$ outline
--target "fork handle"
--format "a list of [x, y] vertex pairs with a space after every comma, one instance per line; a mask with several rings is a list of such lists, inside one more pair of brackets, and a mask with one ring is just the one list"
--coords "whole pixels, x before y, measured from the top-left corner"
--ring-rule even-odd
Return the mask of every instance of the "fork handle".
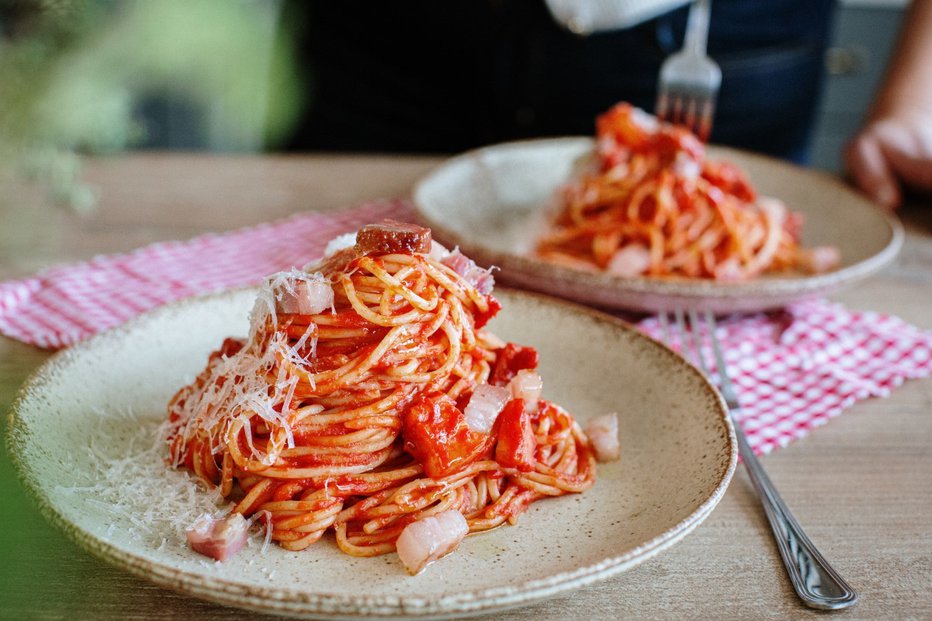
[[684, 40], [684, 48], [692, 49], [703, 56], [706, 52], [709, 28], [711, 5], [711, 0], [693, 0], [687, 19], [687, 23]]
[[859, 595], [828, 563], [808, 537], [780, 496], [761, 465], [740, 426], [737, 422], [734, 426], [740, 454], [762, 505], [778, 545], [779, 551], [795, 591], [807, 606], [818, 609], [831, 610], [849, 607], [857, 603]]

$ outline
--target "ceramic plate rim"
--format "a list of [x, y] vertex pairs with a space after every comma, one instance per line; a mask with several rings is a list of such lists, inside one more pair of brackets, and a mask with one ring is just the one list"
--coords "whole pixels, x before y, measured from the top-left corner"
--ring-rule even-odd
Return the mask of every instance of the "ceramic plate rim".
[[18, 391], [8, 413], [6, 447], [18, 477], [44, 517], [81, 548], [112, 565], [158, 585], [213, 602], [269, 613], [298, 615], [309, 618], [345, 618], [360, 615], [359, 610], [375, 611], [376, 618], [435, 618], [453, 615], [472, 615], [531, 604], [620, 573], [645, 561], [679, 541], [705, 520], [724, 495], [736, 469], [737, 455], [735, 432], [721, 396], [701, 373], [666, 345], [644, 334], [623, 320], [590, 308], [542, 294], [504, 288], [506, 295], [531, 298], [582, 313], [626, 331], [666, 351], [664, 355], [678, 360], [713, 393], [717, 407], [717, 418], [727, 431], [729, 462], [712, 492], [694, 511], [673, 527], [621, 555], [592, 564], [514, 585], [460, 592], [437, 599], [402, 595], [393, 596], [347, 595], [248, 585], [167, 566], [103, 540], [70, 521], [44, 492], [32, 466], [17, 449], [18, 438], [32, 432], [19, 413], [28, 401], [41, 393], [44, 386], [53, 381], [56, 371], [70, 364], [83, 352], [116, 340], [164, 314], [182, 311], [187, 306], [232, 296], [253, 288], [247, 287], [181, 300], [146, 312], [122, 324], [54, 354], [29, 375]]
[[[504, 142], [477, 148], [448, 158], [417, 180], [411, 192], [416, 215], [442, 239], [460, 246], [467, 255], [480, 257], [501, 268], [512, 282], [554, 295], [559, 295], [536, 287], [534, 272], [549, 271], [558, 282], [577, 281], [581, 288], [607, 288], [617, 293], [616, 298], [642, 294], [655, 295], [670, 299], [669, 303], [653, 305], [649, 308], [634, 302], [628, 305], [611, 301], [604, 305], [613, 308], [642, 311], [673, 310], [678, 306], [695, 306], [703, 310], [764, 310], [784, 305], [788, 301], [836, 290], [874, 274], [894, 260], [902, 247], [905, 237], [903, 226], [896, 217], [877, 208], [876, 217], [886, 225], [890, 238], [886, 246], [872, 256], [828, 273], [794, 277], [776, 276], [736, 283], [729, 283], [681, 278], [624, 278], [601, 272], [590, 272], [548, 262], [521, 254], [505, 252], [471, 241], [430, 214], [423, 197], [429, 184], [449, 168], [476, 159], [484, 154], [564, 144], [581, 147], [594, 145], [593, 139], [585, 136], [561, 136]], [[782, 166], [796, 169], [836, 186], [841, 185], [835, 177], [826, 172], [807, 168], [752, 152], [712, 145], [715, 154], [737, 153], [743, 158], [777, 162]], [[758, 297], [759, 303], [742, 305], [742, 301]]]

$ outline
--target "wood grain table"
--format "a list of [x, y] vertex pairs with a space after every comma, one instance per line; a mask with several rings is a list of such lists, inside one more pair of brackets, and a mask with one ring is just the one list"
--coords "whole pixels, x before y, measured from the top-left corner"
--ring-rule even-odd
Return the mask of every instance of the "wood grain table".
[[[147, 243], [251, 225], [305, 210], [334, 210], [369, 198], [406, 195], [414, 180], [438, 163], [438, 159], [365, 156], [228, 157], [153, 153], [86, 162], [87, 177], [101, 195], [99, 210], [84, 217], [50, 207], [38, 188], [6, 187], [0, 193], [0, 279], [19, 277], [51, 265], [134, 248]], [[931, 378], [906, 382], [888, 398], [861, 402], [808, 437], [763, 459], [766, 467], [812, 538], [841, 573], [860, 591], [862, 600], [854, 609], [830, 614], [845, 619], [932, 619], [932, 382]], [[799, 604], [791, 590], [766, 524], [745, 474], [740, 468], [722, 503], [696, 531], [671, 549], [625, 573], [553, 600], [495, 616], [499, 619], [643, 619], [728, 618], [769, 619], [826, 617]], [[181, 618], [225, 619], [258, 618], [255, 614], [199, 601], [140, 580], [85, 553], [44, 521], [17, 478], [5, 451], [0, 459], [0, 618], [116, 619]], [[909, 235], [898, 263], [850, 291], [834, 296], [851, 307], [896, 314], [916, 325], [932, 329], [932, 205], [914, 205], [901, 212]], [[50, 353], [0, 337], [0, 409], [6, 412], [22, 382]]]

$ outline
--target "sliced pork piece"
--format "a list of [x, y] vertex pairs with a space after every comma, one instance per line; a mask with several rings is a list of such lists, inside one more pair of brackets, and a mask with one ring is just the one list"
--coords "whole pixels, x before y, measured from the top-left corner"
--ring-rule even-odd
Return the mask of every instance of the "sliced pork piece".
[[450, 268], [479, 291], [480, 294], [487, 295], [491, 293], [494, 287], [495, 282], [490, 270], [479, 267], [474, 261], [463, 254], [457, 249], [455, 249], [442, 259], [440, 262]]
[[833, 246], [818, 246], [810, 248], [802, 248], [799, 252], [799, 266], [808, 273], [815, 274], [823, 273], [838, 268], [841, 262], [841, 257], [838, 248]]
[[511, 391], [504, 387], [482, 384], [477, 386], [464, 410], [466, 421], [470, 429], [482, 433], [489, 433], [502, 410], [511, 398]]
[[627, 278], [631, 278], [643, 275], [649, 269], [651, 262], [650, 252], [647, 247], [639, 243], [632, 243], [622, 247], [613, 254], [606, 267], [607, 271], [612, 274]]
[[458, 510], [448, 510], [433, 516], [425, 517], [406, 526], [397, 540], [396, 547], [398, 555], [409, 574], [415, 575], [421, 571], [429, 564], [448, 554], [457, 548], [467, 534], [469, 529], [466, 520]]
[[522, 399], [525, 403], [525, 409], [532, 413], [537, 411], [542, 390], [542, 378], [535, 370], [527, 369], [522, 369], [510, 380], [508, 387], [514, 399]]
[[362, 255], [372, 255], [402, 253], [418, 253], [427, 254], [431, 252], [432, 242], [430, 229], [413, 224], [399, 222], [392, 220], [387, 220], [379, 224], [372, 224], [364, 226], [357, 232], [355, 250]]
[[615, 461], [620, 458], [620, 447], [618, 435], [618, 422], [616, 413], [611, 413], [591, 419], [587, 422], [584, 430], [594, 451], [597, 461], [602, 462]]
[[198, 517], [186, 532], [188, 543], [194, 551], [222, 562], [234, 556], [241, 551], [247, 542], [250, 523], [241, 514], [235, 513], [219, 518], [205, 513]]

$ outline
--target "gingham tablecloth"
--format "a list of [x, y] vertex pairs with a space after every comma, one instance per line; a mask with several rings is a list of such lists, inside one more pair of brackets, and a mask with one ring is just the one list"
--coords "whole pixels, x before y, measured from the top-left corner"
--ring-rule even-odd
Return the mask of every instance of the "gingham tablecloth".
[[[208, 234], [190, 240], [157, 243], [126, 254], [100, 256], [86, 262], [54, 267], [28, 278], [0, 283], [0, 334], [46, 349], [64, 348], [158, 306], [181, 298], [257, 283], [268, 274], [303, 265], [321, 255], [328, 241], [337, 235], [356, 230], [360, 225], [388, 218], [403, 220], [413, 217], [411, 206], [403, 200], [382, 200], [331, 214], [303, 213], [283, 220], [222, 234]], [[719, 329], [727, 364], [743, 407], [743, 424], [753, 448], [762, 454], [802, 437], [860, 399], [885, 396], [906, 379], [924, 377], [932, 373], [932, 333], [914, 327], [897, 318], [872, 312], [855, 312], [823, 299], [796, 303], [779, 312], [734, 316], [720, 320]], [[663, 335], [657, 317], [639, 320], [639, 328], [657, 339]]]

